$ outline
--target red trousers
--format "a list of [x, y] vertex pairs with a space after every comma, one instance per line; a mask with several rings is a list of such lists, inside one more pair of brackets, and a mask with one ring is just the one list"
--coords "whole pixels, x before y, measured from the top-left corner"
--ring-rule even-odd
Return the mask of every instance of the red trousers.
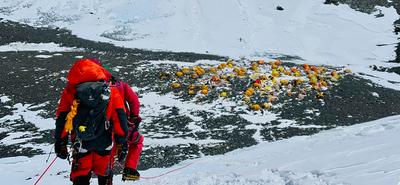
[[[144, 137], [141, 135], [140, 134], [138, 141], [134, 143], [130, 143], [128, 146], [128, 153], [125, 160], [125, 167], [131, 168], [133, 169], [137, 169], [137, 166], [139, 162], [141, 153], [142, 152]], [[112, 152], [112, 156], [116, 156], [115, 155], [117, 152], [117, 148], [115, 147], [113, 147]], [[114, 158], [112, 158], [112, 164], [114, 164]]]
[[144, 137], [141, 134], [139, 140], [135, 143], [129, 144], [129, 146], [128, 153], [126, 158], [125, 167], [131, 168], [133, 169], [137, 169], [137, 164], [138, 166], [139, 161], [143, 146]]
[[112, 162], [111, 155], [110, 151], [99, 152], [91, 151], [92, 152], [84, 153], [79, 153], [73, 160], [71, 173], [70, 178], [73, 182], [75, 178], [81, 176], [86, 176], [91, 172], [95, 173], [96, 175], [103, 176], [107, 176], [111, 174], [111, 166]]

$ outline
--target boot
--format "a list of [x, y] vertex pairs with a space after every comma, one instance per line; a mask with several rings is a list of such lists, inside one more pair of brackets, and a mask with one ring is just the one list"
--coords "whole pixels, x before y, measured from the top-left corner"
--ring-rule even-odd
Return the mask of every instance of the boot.
[[112, 182], [113, 176], [111, 175], [107, 176], [98, 176], [98, 184], [101, 185], [110, 185], [114, 184]]
[[91, 173], [89, 173], [89, 174], [85, 176], [81, 176], [77, 177], [73, 180], [73, 185], [89, 185], [90, 183]]
[[125, 167], [123, 171], [122, 180], [125, 181], [135, 181], [140, 179], [140, 175], [138, 171], [135, 169]]

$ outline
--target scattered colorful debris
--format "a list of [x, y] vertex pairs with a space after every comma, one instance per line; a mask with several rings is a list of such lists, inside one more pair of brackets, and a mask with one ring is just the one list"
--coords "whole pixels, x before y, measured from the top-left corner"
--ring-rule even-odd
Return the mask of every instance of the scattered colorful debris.
[[[235, 61], [231, 59], [215, 66], [207, 65], [197, 65], [191, 68], [184, 67], [175, 72], [175, 76], [164, 73], [160, 74], [160, 79], [165, 80], [172, 80], [170, 87], [175, 91], [181, 92], [187, 91], [187, 95], [204, 97], [205, 96], [214, 96], [221, 98], [232, 99], [247, 104], [251, 110], [258, 111], [264, 109], [271, 109], [274, 102], [285, 96], [294, 98], [299, 101], [303, 100], [307, 95], [313, 95], [317, 99], [323, 99], [326, 95], [325, 91], [335, 84], [345, 75], [351, 73], [351, 70], [345, 69], [339, 71], [321, 66], [311, 66], [307, 64], [303, 64], [302, 66], [284, 65], [281, 60], [271, 60], [267, 63], [264, 59], [253, 61]], [[237, 83], [244, 84], [238, 87]], [[241, 95], [241, 98], [234, 98]], [[180, 95], [185, 93], [176, 93]]]

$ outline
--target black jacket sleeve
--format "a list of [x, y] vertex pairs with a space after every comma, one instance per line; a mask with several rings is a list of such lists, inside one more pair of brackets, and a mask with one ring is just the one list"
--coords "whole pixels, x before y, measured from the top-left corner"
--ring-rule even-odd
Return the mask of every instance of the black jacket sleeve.
[[61, 112], [57, 118], [56, 121], [55, 125], [56, 125], [55, 133], [54, 137], [55, 135], [55, 140], [58, 141], [62, 139], [66, 139], [65, 138], [61, 138], [62, 134], [66, 121], [66, 119], [68, 112]]
[[128, 133], [128, 121], [125, 111], [122, 109], [116, 109], [117, 115], [118, 113], [118, 117], [120, 124], [121, 128], [125, 134], [124, 133], [125, 137]]

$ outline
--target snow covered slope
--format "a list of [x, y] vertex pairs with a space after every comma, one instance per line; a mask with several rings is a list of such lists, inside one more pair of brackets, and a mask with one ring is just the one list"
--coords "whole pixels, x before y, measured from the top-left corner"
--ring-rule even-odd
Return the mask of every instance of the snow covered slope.
[[[271, 143], [264, 143], [248, 148], [236, 150], [224, 155], [203, 157], [198, 159], [185, 161], [170, 168], [162, 169], [150, 169], [141, 173], [144, 179], [134, 184], [140, 185], [153, 184], [167, 185], [180, 184], [203, 185], [215, 184], [222, 185], [242, 185], [247, 184], [280, 185], [292, 184], [299, 185], [317, 185], [340, 184], [363, 185], [394, 185], [400, 182], [400, 147], [398, 142], [400, 138], [400, 116], [395, 116], [354, 126], [338, 128], [311, 136], [296, 137]], [[40, 155], [32, 158], [22, 157], [6, 158], [0, 159], [1, 179], [8, 184], [33, 184], [39, 176], [35, 176], [50, 163], [45, 164], [46, 155]], [[42, 180], [40, 184], [67, 184], [69, 167], [67, 161], [58, 160]], [[130, 184], [120, 181], [120, 176], [116, 176], [115, 185]], [[152, 178], [160, 174], [164, 176]]]
[[[394, 58], [394, 45], [376, 46], [380, 44], [389, 44], [397, 42], [397, 37], [393, 32], [393, 22], [399, 18], [394, 8], [378, 7], [385, 16], [377, 18], [373, 15], [358, 12], [345, 5], [334, 6], [324, 5], [324, 0], [299, 0], [295, 1], [273, 0], [269, 1], [261, 0], [204, 0], [200, 1], [190, 0], [155, 0], [150, 2], [145, 0], [118, 0], [114, 1], [96, 0], [81, 1], [77, 0], [62, 1], [22, 0], [8, 0], [0, 2], [0, 17], [39, 26], [45, 26], [49, 25], [67, 28], [80, 37], [98, 41], [110, 42], [120, 46], [142, 48], [181, 51], [189, 51], [203, 53], [207, 52], [236, 58], [242, 56], [250, 58], [267, 55], [274, 53], [296, 55], [306, 60], [301, 62], [324, 64], [338, 66], [348, 65], [356, 72], [364, 72], [379, 78], [371, 78], [377, 82], [396, 89], [400, 89], [398, 85], [387, 83], [389, 80], [400, 83], [400, 76], [372, 71], [369, 66], [374, 64], [389, 67], [394, 66], [383, 62]], [[284, 7], [283, 11], [275, 10], [278, 5]]]

